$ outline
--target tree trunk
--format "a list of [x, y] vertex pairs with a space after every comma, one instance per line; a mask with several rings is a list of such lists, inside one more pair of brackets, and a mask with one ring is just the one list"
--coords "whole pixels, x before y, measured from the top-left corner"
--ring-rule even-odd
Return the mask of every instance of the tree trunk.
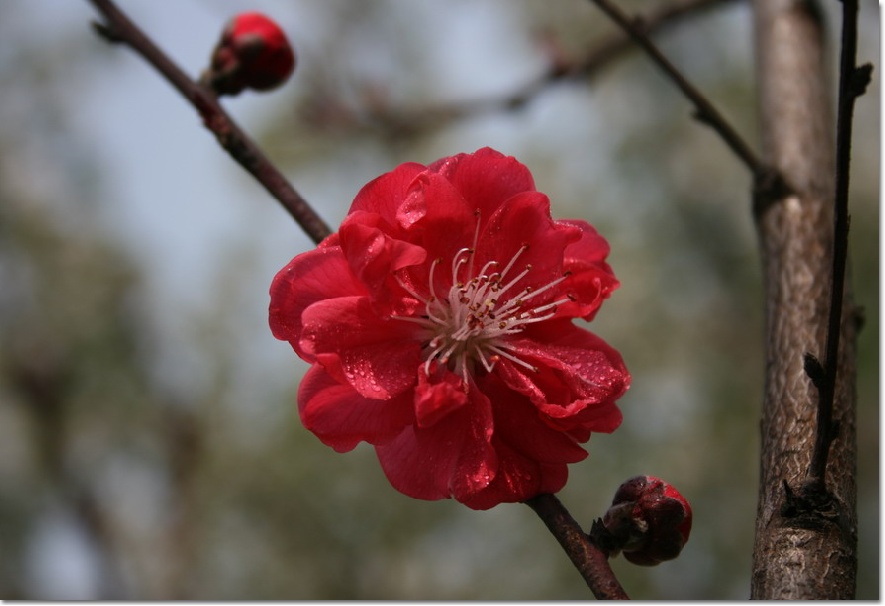
[[760, 481], [751, 594], [754, 599], [852, 599], [855, 591], [857, 518], [856, 513], [855, 342], [856, 331], [855, 310], [847, 287], [842, 318], [842, 339], [833, 415], [839, 430], [832, 444], [826, 475], [827, 498], [823, 502], [795, 507], [810, 461], [815, 439], [818, 393], [803, 369], [806, 352], [824, 360], [833, 245], [834, 157], [834, 116], [825, 55], [822, 16], [808, 0], [754, 0], [759, 110], [764, 162], [781, 172], [789, 193], [757, 193], [756, 218], [760, 241], [766, 297], [766, 380], [762, 416]]

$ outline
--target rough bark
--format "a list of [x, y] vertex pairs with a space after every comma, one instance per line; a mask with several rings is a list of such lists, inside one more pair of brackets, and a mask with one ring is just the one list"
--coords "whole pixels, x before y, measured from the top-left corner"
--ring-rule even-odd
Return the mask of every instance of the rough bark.
[[809, 352], [822, 359], [825, 349], [833, 238], [834, 158], [834, 123], [821, 17], [811, 2], [799, 0], [754, 0], [760, 123], [764, 162], [780, 171], [789, 191], [759, 191], [756, 205], [766, 296], [766, 381], [762, 416], [760, 481], [751, 594], [754, 599], [853, 599], [856, 573], [856, 538], [855, 311], [847, 288], [843, 310], [843, 330], [833, 419], [839, 424], [825, 476], [827, 493], [802, 492], [815, 440], [818, 393], [804, 371], [803, 358]]

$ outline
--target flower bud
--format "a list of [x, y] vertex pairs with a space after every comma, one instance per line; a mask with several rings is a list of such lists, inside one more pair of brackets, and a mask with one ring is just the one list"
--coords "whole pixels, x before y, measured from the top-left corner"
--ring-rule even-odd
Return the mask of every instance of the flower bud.
[[283, 31], [273, 20], [258, 12], [246, 12], [236, 16], [228, 22], [212, 54], [210, 67], [202, 74], [200, 81], [211, 88], [218, 95], [236, 95], [248, 88], [259, 91], [266, 91], [282, 85], [294, 71], [296, 60], [295, 53]]
[[618, 488], [610, 508], [601, 521], [615, 550], [621, 550], [628, 561], [638, 565], [652, 566], [677, 557], [688, 539], [692, 521], [692, 513], [690, 505], [676, 489], [660, 479], [650, 476], [636, 476], [626, 481]]

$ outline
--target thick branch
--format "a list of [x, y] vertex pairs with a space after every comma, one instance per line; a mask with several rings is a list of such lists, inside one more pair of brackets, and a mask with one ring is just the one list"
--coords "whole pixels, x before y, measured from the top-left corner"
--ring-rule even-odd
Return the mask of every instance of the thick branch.
[[754, 0], [760, 121], [764, 160], [782, 174], [792, 191], [764, 201], [756, 217], [763, 263], [766, 303], [766, 382], [761, 427], [760, 483], [753, 565], [752, 596], [758, 599], [848, 599], [854, 596], [856, 568], [856, 525], [855, 330], [850, 292], [846, 291], [841, 323], [843, 340], [838, 359], [838, 375], [832, 417], [839, 427], [826, 468], [826, 492], [806, 490], [805, 478], [814, 448], [817, 423], [817, 391], [805, 371], [805, 353], [823, 351], [827, 332], [833, 241], [834, 148], [830, 94], [826, 79], [822, 19], [811, 3], [794, 0]]
[[555, 495], [543, 494], [524, 502], [535, 511], [561, 545], [597, 599], [629, 599], [614, 574], [608, 562], [608, 554], [594, 544]]
[[215, 134], [222, 147], [278, 200], [308, 235], [317, 243], [331, 233], [329, 228], [257, 146], [240, 128], [221, 106], [211, 92], [198, 84], [188, 76], [143, 32], [110, 0], [89, 0], [104, 15], [106, 22], [97, 26], [98, 31], [109, 41], [127, 44], [158, 70], [199, 112], [207, 128]]

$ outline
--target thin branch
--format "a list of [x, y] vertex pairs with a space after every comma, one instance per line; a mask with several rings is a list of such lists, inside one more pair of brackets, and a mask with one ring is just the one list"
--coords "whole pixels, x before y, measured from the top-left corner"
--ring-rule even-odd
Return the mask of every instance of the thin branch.
[[686, 79], [679, 69], [675, 67], [651, 41], [648, 36], [649, 30], [646, 21], [640, 17], [631, 18], [608, 0], [591, 0], [614, 21], [639, 45], [645, 50], [654, 61], [677, 86], [681, 91], [695, 106], [695, 117], [715, 130], [729, 147], [753, 173], [759, 179], [771, 179], [771, 169], [765, 166], [744, 140], [704, 95]]
[[106, 19], [105, 24], [96, 24], [97, 30], [107, 41], [126, 44], [139, 54], [164, 76], [195, 108], [201, 116], [206, 127], [215, 134], [222, 147], [278, 200], [313, 241], [318, 243], [331, 233], [330, 229], [257, 146], [225, 111], [211, 92], [197, 83], [182, 70], [110, 0], [89, 0]]
[[[682, 19], [696, 15], [715, 6], [732, 0], [687, 0], [680, 2], [672, 2], [657, 6], [642, 17], [643, 32], [648, 36], [662, 32], [679, 23]], [[634, 48], [634, 41], [630, 33], [624, 29], [611, 34], [596, 45], [587, 55], [575, 71], [567, 75], [586, 77], [595, 75], [604, 66], [614, 59]]]
[[843, 10], [836, 144], [834, 236], [830, 298], [825, 359], [823, 366], [809, 354], [806, 355], [806, 370], [818, 390], [817, 425], [814, 448], [807, 475], [807, 484], [825, 494], [825, 475], [830, 447], [836, 433], [832, 417], [837, 376], [843, 297], [848, 249], [849, 222], [848, 205], [852, 125], [855, 100], [864, 93], [871, 77], [872, 65], [856, 66], [858, 0], [842, 0]]
[[550, 494], [542, 494], [524, 502], [535, 511], [561, 545], [597, 599], [618, 599], [625, 600], [629, 598], [615, 576], [608, 562], [608, 554], [595, 544], [574, 519], [558, 498]]
[[[480, 98], [460, 100], [414, 108], [390, 107], [374, 90], [367, 93], [367, 108], [353, 110], [321, 94], [311, 106], [311, 124], [323, 127], [334, 121], [334, 127], [349, 129], [364, 129], [375, 132], [393, 140], [431, 131], [459, 119], [498, 112], [517, 110], [524, 107], [556, 83], [574, 81], [587, 81], [598, 75], [602, 69], [634, 48], [631, 38], [623, 32], [617, 31], [599, 40], [578, 61], [564, 57], [551, 40], [549, 67], [539, 76], [507, 93]], [[717, 5], [736, 0], [680, 0], [659, 4], [642, 19], [647, 34], [664, 31]]]

